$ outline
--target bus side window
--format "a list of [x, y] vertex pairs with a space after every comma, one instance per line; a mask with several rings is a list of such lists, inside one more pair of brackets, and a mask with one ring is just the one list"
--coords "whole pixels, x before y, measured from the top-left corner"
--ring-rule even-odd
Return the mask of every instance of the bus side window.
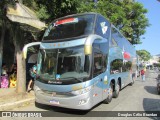
[[116, 59], [112, 61], [110, 65], [111, 66], [110, 71], [111, 74], [121, 73], [122, 71], [123, 64], [123, 60], [121, 59]]
[[94, 53], [94, 66], [93, 75], [94, 77], [97, 76], [103, 72], [103, 55], [100, 53]]

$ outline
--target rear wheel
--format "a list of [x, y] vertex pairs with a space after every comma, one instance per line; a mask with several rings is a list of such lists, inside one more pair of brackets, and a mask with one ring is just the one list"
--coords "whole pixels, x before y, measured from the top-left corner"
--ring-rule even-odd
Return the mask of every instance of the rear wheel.
[[120, 88], [120, 83], [118, 82], [115, 90], [113, 94], [113, 97], [116, 98], [119, 96]]
[[160, 95], [160, 87], [157, 87], [158, 94]]
[[133, 85], [135, 81], [135, 77], [133, 77], [132, 80], [133, 81], [129, 84], [132, 86]]
[[112, 83], [110, 83], [109, 92], [108, 90], [109, 94], [108, 96], [104, 101], [104, 103], [108, 104], [112, 101], [113, 93], [113, 87]]

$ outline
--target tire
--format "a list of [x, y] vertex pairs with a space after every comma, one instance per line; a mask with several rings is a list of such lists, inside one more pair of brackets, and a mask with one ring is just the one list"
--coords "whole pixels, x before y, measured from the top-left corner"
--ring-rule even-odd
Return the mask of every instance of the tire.
[[133, 85], [135, 81], [135, 77], [133, 77], [132, 80], [132, 82], [128, 85], [132, 86]]
[[160, 88], [158, 86], [157, 89], [159, 96], [160, 94]]
[[108, 104], [112, 101], [113, 93], [113, 86], [111, 82], [110, 84], [109, 93], [108, 97], [104, 100], [104, 103]]
[[120, 90], [120, 83], [118, 81], [117, 85], [117, 89], [114, 91], [113, 96], [114, 98], [118, 98]]

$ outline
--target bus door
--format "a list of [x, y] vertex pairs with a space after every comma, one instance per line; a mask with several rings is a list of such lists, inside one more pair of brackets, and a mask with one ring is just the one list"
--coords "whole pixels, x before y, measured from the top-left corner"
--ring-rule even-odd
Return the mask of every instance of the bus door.
[[34, 42], [30, 43], [24, 46], [23, 49], [23, 58], [26, 59], [27, 57], [28, 48], [31, 47], [36, 46], [40, 46], [41, 42]]
[[42, 42], [33, 42], [31, 43], [30, 43], [24, 46], [23, 51], [23, 58], [27, 60], [26, 67], [26, 81], [29, 82], [30, 78], [30, 76], [29, 71], [32, 66], [36, 64], [37, 60], [37, 52], [36, 52], [29, 57], [27, 56], [28, 54], [28, 50], [31, 46], [32, 47], [36, 48], [36, 50], [40, 48], [39, 47], [41, 43]]

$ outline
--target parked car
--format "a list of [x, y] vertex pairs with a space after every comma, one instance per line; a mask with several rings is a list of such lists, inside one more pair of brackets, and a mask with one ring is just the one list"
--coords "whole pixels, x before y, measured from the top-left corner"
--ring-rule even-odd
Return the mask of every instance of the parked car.
[[157, 78], [157, 89], [159, 95], [160, 93], [160, 73]]

